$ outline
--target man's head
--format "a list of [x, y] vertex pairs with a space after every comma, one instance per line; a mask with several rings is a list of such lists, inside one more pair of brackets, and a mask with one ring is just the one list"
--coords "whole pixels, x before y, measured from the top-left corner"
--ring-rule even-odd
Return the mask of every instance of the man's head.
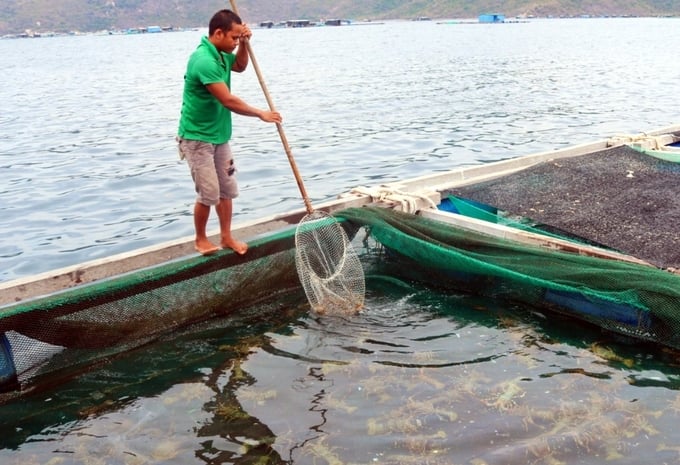
[[223, 9], [214, 14], [209, 23], [209, 37], [211, 42], [221, 51], [231, 53], [238, 45], [242, 32], [242, 19], [232, 11], [227, 9]]

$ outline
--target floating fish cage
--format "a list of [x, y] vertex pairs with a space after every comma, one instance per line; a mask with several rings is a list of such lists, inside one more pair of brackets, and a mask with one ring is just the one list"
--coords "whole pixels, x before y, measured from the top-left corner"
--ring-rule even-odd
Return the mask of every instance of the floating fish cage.
[[[597, 174], [598, 184], [609, 193], [618, 192], [626, 180], [626, 165], [635, 179], [660, 180], [650, 192], [657, 192], [662, 185], [673, 191], [680, 183], [680, 164], [641, 154], [640, 148], [609, 148], [609, 142], [585, 148], [577, 158], [569, 151], [457, 170], [444, 179], [443, 175], [390, 186], [390, 194], [359, 190], [333, 203], [332, 214], [341, 221], [356, 248], [367, 276], [378, 266], [382, 275], [393, 276], [435, 288], [481, 295], [521, 304], [546, 313], [556, 312], [638, 341], [650, 341], [680, 350], [680, 275], [671, 272], [677, 258], [678, 232], [657, 228], [656, 236], [675, 246], [669, 255], [631, 243], [632, 252], [641, 252], [642, 258], [605, 244], [612, 238], [587, 233], [601, 222], [613, 238], [623, 235], [624, 226], [615, 214], [631, 214], [636, 207], [644, 212], [648, 205], [633, 206], [623, 200], [628, 210], [602, 216], [595, 209], [579, 211], [579, 229], [566, 224], [568, 209], [557, 200], [575, 200], [562, 192], [552, 199], [541, 189], [556, 190], [569, 184], [563, 174], [568, 171], [575, 193], [584, 193], [577, 181], [592, 189], [595, 184], [585, 173]], [[187, 245], [165, 247], [102, 264], [81, 266], [2, 284], [0, 321], [0, 401], [6, 401], [45, 384], [51, 384], [129, 350], [137, 348], [180, 329], [215, 318], [232, 315], [295, 294], [305, 301], [295, 267], [294, 225], [305, 212], [299, 212], [281, 221], [272, 221], [268, 231], [251, 235], [249, 251], [244, 257], [225, 250], [208, 257], [187, 253]], [[680, 213], [679, 196], [663, 199], [670, 214]], [[640, 183], [638, 192], [625, 187], [629, 194], [647, 198], [647, 183]], [[623, 180], [603, 171], [605, 165], [623, 173]], [[550, 216], [548, 201], [563, 215]], [[154, 263], [138, 259], [148, 255], [154, 257]], [[586, 228], [585, 218], [595, 219]], [[608, 222], [619, 222], [612, 231]]]

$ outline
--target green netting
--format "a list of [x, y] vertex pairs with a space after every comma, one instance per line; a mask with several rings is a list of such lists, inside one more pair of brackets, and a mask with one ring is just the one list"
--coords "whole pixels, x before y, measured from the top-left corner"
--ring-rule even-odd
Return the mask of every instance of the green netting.
[[[293, 246], [293, 231], [287, 231], [252, 243], [250, 253], [244, 257], [227, 250], [210, 256], [195, 256], [127, 274], [14, 305], [3, 309], [0, 321], [0, 331], [14, 330], [49, 343], [69, 347], [102, 347], [151, 335], [218, 313], [222, 313], [241, 304], [259, 299], [272, 292], [271, 281], [278, 280], [276, 289], [287, 289], [296, 285], [295, 270], [288, 262]], [[257, 271], [251, 280], [251, 270]]]
[[579, 255], [526, 245], [456, 228], [440, 222], [386, 209], [366, 207], [345, 210], [339, 214], [350, 221], [368, 228], [372, 237], [388, 249], [395, 264], [395, 272], [425, 281], [433, 286], [454, 288], [525, 303], [535, 307], [555, 310], [590, 322], [615, 332], [680, 348], [680, 276], [656, 268], [624, 262]]
[[41, 379], [60, 377], [67, 368], [85, 365], [140, 346], [174, 330], [218, 316], [224, 316], [261, 302], [276, 300], [277, 296], [298, 291], [300, 286], [294, 263], [294, 228], [250, 242], [249, 254], [241, 256], [225, 250], [210, 256], [197, 255], [53, 294], [0, 308], [0, 336], [4, 333], [13, 359], [5, 362], [14, 364], [21, 385], [37, 383]]

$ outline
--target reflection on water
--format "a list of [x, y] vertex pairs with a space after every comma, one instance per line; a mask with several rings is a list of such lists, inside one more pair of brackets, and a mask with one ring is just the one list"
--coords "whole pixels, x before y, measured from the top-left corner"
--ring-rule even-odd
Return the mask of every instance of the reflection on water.
[[679, 460], [680, 437], [674, 429], [680, 415], [677, 368], [672, 362], [674, 354], [613, 341], [594, 329], [518, 307], [495, 305], [491, 301], [463, 295], [442, 293], [389, 278], [372, 275], [365, 310], [351, 318], [309, 315], [302, 295], [290, 295], [287, 302], [221, 321], [215, 321], [126, 355], [67, 384], [0, 407], [3, 420], [0, 459], [4, 464], [49, 463], [205, 463], [340, 464], [373, 463], [397, 464], [620, 463], [669, 463]]

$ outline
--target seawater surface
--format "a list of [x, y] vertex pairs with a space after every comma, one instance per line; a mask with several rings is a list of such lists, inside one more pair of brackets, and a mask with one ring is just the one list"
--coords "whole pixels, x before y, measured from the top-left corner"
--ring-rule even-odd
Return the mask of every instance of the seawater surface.
[[133, 351], [50, 389], [43, 389], [0, 407], [0, 459], [3, 464], [349, 464], [597, 464], [678, 463], [680, 439], [676, 426], [680, 415], [678, 356], [649, 347], [622, 344], [594, 330], [557, 317], [485, 299], [434, 290], [372, 274], [366, 307], [355, 316], [321, 316], [310, 313], [303, 296], [292, 296], [268, 308], [260, 308], [221, 320], [214, 320]]
[[[680, 71], [672, 46], [680, 41], [679, 19], [635, 19], [538, 20], [525, 23], [496, 25], [399, 22], [354, 27], [256, 30], [252, 45], [274, 103], [284, 116], [286, 134], [313, 204], [360, 186], [371, 186], [477, 163], [497, 160], [598, 140], [621, 133], [635, 133], [677, 123], [677, 110], [672, 102]], [[59, 37], [28, 40], [1, 40], [0, 135], [0, 280], [7, 280], [192, 235], [193, 188], [186, 165], [179, 161], [174, 140], [181, 103], [182, 81], [187, 59], [206, 30], [159, 34]], [[275, 128], [251, 118], [236, 117], [233, 144], [242, 192], [235, 205], [235, 223], [304, 206]], [[233, 92], [254, 105], [267, 106], [252, 67], [233, 78]]]
[[[311, 314], [302, 294], [190, 328], [0, 406], [0, 462], [4, 464], [473, 464], [680, 463], [680, 372], [676, 353], [657, 347], [620, 341], [595, 329], [521, 306], [449, 292], [373, 274], [369, 276], [367, 306], [358, 315], [341, 317]], [[355, 187], [398, 180], [469, 164], [503, 159], [678, 123], [673, 97], [680, 75], [673, 45], [680, 43], [679, 19], [616, 19], [537, 20], [524, 23], [491, 25], [402, 22], [334, 28], [256, 30], [252, 44], [277, 107], [284, 115], [286, 133], [314, 203]], [[178, 159], [174, 142], [185, 62], [205, 31], [125, 36], [83, 36], [1, 41], [0, 186], [0, 279], [8, 280], [192, 234], [193, 187], [185, 165]], [[242, 192], [236, 203], [236, 222], [303, 206], [275, 128], [248, 118], [237, 118], [233, 148], [237, 155]], [[256, 105], [265, 106], [253, 69], [234, 78], [234, 92]]]

